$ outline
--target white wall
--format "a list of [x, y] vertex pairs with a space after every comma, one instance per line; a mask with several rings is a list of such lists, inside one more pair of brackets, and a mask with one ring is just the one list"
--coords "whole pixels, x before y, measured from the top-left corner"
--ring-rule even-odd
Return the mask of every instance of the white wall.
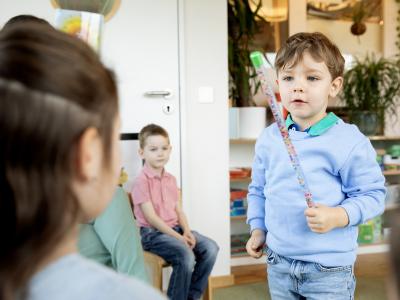
[[54, 24], [55, 11], [50, 2], [50, 0], [18, 1], [0, 0], [0, 28], [12, 17], [22, 14], [30, 14], [47, 20], [50, 24]]
[[382, 26], [375, 23], [366, 23], [367, 30], [364, 34], [358, 37], [352, 34], [350, 30], [352, 23], [351, 21], [335, 20], [335, 21], [313, 18], [307, 19], [307, 32], [313, 32], [318, 31], [323, 33], [336, 44], [343, 54], [350, 54], [361, 57], [364, 57], [366, 53], [382, 53]]
[[289, 0], [288, 2], [289, 8], [288, 6], [289, 12], [289, 36], [299, 32], [305, 32], [307, 27], [306, 23], [307, 19], [306, 0]]
[[[383, 36], [383, 52], [385, 57], [392, 57], [399, 52], [399, 51], [395, 44], [397, 40], [397, 36], [396, 27], [398, 23], [396, 20], [397, 16], [397, 12], [400, 8], [400, 4], [398, 4], [393, 0], [384, 0], [383, 3], [383, 15], [384, 19]], [[390, 114], [386, 114], [385, 125], [385, 135], [390, 136], [400, 136], [400, 108], [398, 108], [397, 111], [398, 120], [390, 116]]]
[[383, 52], [385, 57], [389, 57], [393, 56], [398, 53], [398, 49], [395, 44], [397, 40], [397, 36], [396, 27], [398, 23], [396, 19], [397, 17], [397, 12], [400, 8], [400, 4], [396, 4], [396, 0], [383, 0], [383, 17], [384, 21], [383, 28]]
[[[397, 37], [396, 29], [397, 24], [397, 12], [400, 8], [400, 5], [394, 0], [383, 0], [383, 26], [375, 24], [367, 24], [367, 32], [360, 37], [361, 44], [357, 44], [357, 38], [350, 35], [346, 29], [349, 22], [334, 22], [321, 20], [315, 21], [307, 20], [306, 8], [306, 0], [289, 0], [289, 35], [302, 31], [320, 31], [326, 34], [337, 44], [342, 52], [352, 54], [360, 55], [364, 54], [368, 51], [381, 53], [385, 57], [392, 57], [399, 52], [395, 44]], [[400, 107], [397, 111], [399, 120], [397, 121], [389, 115], [386, 116], [385, 135], [390, 136], [399, 136], [400, 134]]]
[[[229, 157], [228, 114], [227, 33], [227, 0], [185, 0], [183, 28], [184, 36], [184, 73], [182, 107], [184, 119], [182, 124], [183, 134], [182, 184], [185, 209], [192, 227], [217, 241], [220, 247], [220, 252], [212, 275], [225, 275], [230, 273], [230, 228], [229, 205]], [[209, 104], [199, 103], [197, 95], [198, 88], [203, 86], [213, 87], [214, 93], [214, 102]]]
[[[289, 36], [302, 31], [311, 32], [318, 31], [323, 33], [337, 44], [342, 53], [358, 55], [363, 55], [367, 52], [381, 53], [383, 48], [382, 25], [367, 23], [367, 31], [358, 38], [350, 33], [350, 27], [352, 22], [348, 21], [336, 20], [335, 21], [313, 18], [307, 18], [306, 0], [289, 0]], [[393, 2], [396, 0], [388, 0], [387, 2]]]

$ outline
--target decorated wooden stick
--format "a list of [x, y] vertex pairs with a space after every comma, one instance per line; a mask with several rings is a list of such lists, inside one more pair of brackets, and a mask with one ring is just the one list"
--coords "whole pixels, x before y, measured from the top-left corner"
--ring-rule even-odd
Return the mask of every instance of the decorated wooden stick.
[[267, 63], [262, 53], [257, 51], [251, 53], [250, 58], [259, 78], [262, 90], [267, 97], [268, 101], [270, 107], [282, 137], [291, 161], [291, 163], [296, 173], [297, 178], [300, 185], [304, 193], [305, 199], [309, 208], [315, 205], [312, 200], [312, 195], [310, 191], [302, 169], [300, 163], [298, 156], [292, 143], [289, 136], [289, 133], [286, 127], [285, 122], [282, 116], [276, 100], [276, 98], [270, 85], [268, 84], [266, 67]]

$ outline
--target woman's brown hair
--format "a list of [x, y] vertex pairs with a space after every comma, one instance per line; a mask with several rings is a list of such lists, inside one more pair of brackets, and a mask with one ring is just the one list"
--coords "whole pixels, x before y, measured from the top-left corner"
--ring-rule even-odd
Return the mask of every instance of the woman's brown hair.
[[0, 249], [0, 299], [15, 299], [24, 294], [28, 281], [49, 253], [71, 230], [80, 218], [80, 209], [76, 195], [72, 192], [71, 181], [75, 175], [77, 142], [86, 128], [96, 127], [101, 137], [106, 160], [110, 157], [113, 125], [118, 112], [117, 90], [112, 72], [103, 66], [98, 57], [84, 42], [60, 32], [47, 25], [37, 24], [16, 24], [0, 32], [0, 226], [1, 236], [5, 242]]

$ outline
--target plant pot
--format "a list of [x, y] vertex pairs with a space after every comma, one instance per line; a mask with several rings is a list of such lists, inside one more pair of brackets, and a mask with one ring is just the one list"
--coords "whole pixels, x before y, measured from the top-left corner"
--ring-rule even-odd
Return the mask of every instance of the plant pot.
[[266, 125], [266, 107], [239, 107], [239, 138], [248, 139], [257, 139]]
[[379, 121], [377, 113], [373, 112], [365, 111], [356, 111], [351, 113], [351, 121], [358, 126], [358, 127], [362, 133], [368, 136], [370, 136], [375, 135], [378, 129], [379, 123]]
[[366, 28], [367, 29], [365, 24], [361, 22], [357, 22], [353, 23], [350, 29], [351, 33], [354, 35], [358, 36], [364, 34], [366, 32]]

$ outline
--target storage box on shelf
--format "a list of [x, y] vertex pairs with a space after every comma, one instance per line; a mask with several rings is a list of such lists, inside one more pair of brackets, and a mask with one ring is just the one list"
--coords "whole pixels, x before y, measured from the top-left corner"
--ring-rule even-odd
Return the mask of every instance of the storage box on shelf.
[[[400, 137], [373, 136], [369, 137], [372, 144], [377, 151], [377, 160], [380, 164], [387, 182], [388, 194], [386, 201], [386, 209], [385, 215], [394, 208], [398, 206], [400, 202]], [[246, 255], [244, 239], [247, 241], [249, 229], [247, 224], [245, 215], [231, 215], [231, 250], [232, 256], [231, 265], [236, 266], [254, 264], [265, 263], [265, 259], [254, 259]], [[385, 226], [385, 216], [383, 219], [379, 218], [366, 224], [360, 226], [360, 233], [363, 235], [359, 238], [360, 244], [358, 255], [380, 253], [388, 251], [388, 246], [385, 242], [385, 237], [382, 230]], [[234, 139], [230, 141], [230, 166], [238, 172], [241, 170], [247, 170], [251, 166], [254, 155], [254, 151], [255, 139]], [[251, 179], [250, 174], [246, 175], [241, 176], [231, 176], [230, 184], [233, 191], [238, 190], [245, 191]]]
[[[231, 253], [232, 257], [242, 257], [247, 255], [245, 247], [249, 232], [247, 224], [245, 223], [247, 210], [247, 187], [250, 181], [251, 175], [251, 169], [247, 163], [245, 167], [241, 167], [239, 168], [231, 167], [230, 172], [230, 179], [231, 183], [230, 190], [230, 205], [231, 213], [230, 211], [231, 221]], [[245, 162], [241, 161], [237, 163], [243, 166]]]

